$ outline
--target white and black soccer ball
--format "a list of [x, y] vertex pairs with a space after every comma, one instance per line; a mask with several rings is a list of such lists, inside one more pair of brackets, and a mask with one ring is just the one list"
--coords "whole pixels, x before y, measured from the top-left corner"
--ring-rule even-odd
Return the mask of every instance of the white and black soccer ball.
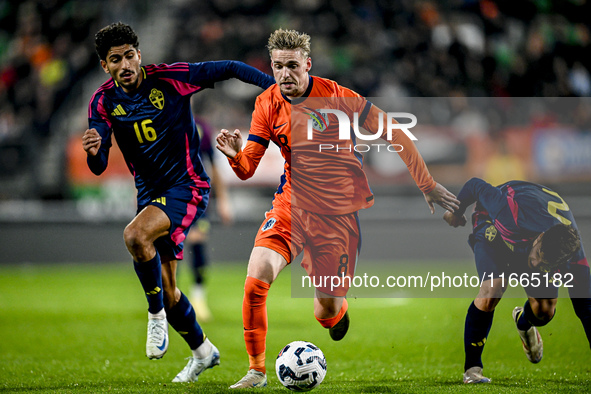
[[276, 373], [279, 380], [284, 386], [293, 391], [308, 391], [318, 386], [323, 380], [327, 371], [327, 367], [326, 360], [322, 351], [312, 343], [304, 341], [294, 341], [285, 346], [278, 355], [276, 361]]

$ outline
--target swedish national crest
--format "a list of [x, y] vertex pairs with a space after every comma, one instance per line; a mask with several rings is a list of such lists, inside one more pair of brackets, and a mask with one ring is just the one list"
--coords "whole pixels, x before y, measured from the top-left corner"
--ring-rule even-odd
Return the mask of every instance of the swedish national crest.
[[488, 241], [491, 242], [494, 240], [497, 234], [497, 229], [493, 226], [495, 225], [490, 225], [485, 231], [485, 236]]
[[163, 93], [159, 90], [155, 88], [151, 90], [149, 98], [150, 101], [157, 109], [162, 110], [165, 102]]

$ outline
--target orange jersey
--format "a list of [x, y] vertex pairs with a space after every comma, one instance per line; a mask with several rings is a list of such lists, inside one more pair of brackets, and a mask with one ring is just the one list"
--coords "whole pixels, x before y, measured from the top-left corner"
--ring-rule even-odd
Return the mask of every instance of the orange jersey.
[[[323, 112], [323, 109], [338, 110], [352, 121], [356, 118], [359, 126], [375, 134], [379, 129], [379, 117], [385, 117], [383, 112], [355, 92], [327, 79], [311, 76], [308, 88], [302, 97], [291, 100], [281, 94], [279, 86], [275, 84], [257, 97], [251, 123], [250, 133], [245, 148], [229, 161], [233, 169], [240, 179], [246, 179], [253, 175], [271, 140], [278, 145], [285, 160], [284, 171], [280, 185], [275, 195], [274, 205], [288, 208], [292, 205], [311, 212], [330, 215], [343, 215], [369, 207], [373, 204], [373, 196], [363, 169], [363, 155], [355, 150], [356, 140], [352, 133], [347, 139], [340, 139], [339, 128], [340, 123], [337, 114]], [[403, 146], [403, 150], [399, 153], [421, 191], [428, 193], [435, 187], [435, 183], [413, 142], [402, 131], [392, 133], [390, 143]]]

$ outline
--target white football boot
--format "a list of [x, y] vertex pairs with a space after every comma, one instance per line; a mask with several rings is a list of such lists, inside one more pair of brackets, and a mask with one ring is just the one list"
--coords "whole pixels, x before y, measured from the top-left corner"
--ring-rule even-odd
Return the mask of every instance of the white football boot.
[[165, 317], [161, 318], [156, 318], [155, 315], [149, 314], [149, 318], [147, 330], [146, 355], [150, 359], [159, 359], [163, 357], [168, 348], [169, 343], [168, 336], [168, 323]]
[[220, 364], [220, 354], [217, 348], [206, 338], [204, 344], [209, 345], [211, 349], [208, 355], [204, 358], [190, 357], [188, 363], [181, 372], [179, 372], [172, 382], [193, 382], [197, 381], [200, 374], [206, 369], [211, 368]]
[[491, 383], [491, 379], [483, 376], [481, 367], [476, 366], [470, 368], [466, 370], [463, 376], [463, 382], [466, 384]]
[[244, 388], [256, 388], [265, 387], [267, 384], [267, 376], [263, 373], [254, 369], [250, 369], [244, 377], [240, 380], [234, 384], [230, 386], [231, 389]]
[[[539, 363], [543, 356], [543, 342], [541, 337], [536, 327], [532, 326], [531, 328], [526, 331], [520, 330], [518, 327], [517, 329], [523, 345], [523, 349], [529, 361], [533, 363]], [[523, 307], [515, 307], [512, 314], [514, 320], [516, 324], [519, 317], [523, 310]]]

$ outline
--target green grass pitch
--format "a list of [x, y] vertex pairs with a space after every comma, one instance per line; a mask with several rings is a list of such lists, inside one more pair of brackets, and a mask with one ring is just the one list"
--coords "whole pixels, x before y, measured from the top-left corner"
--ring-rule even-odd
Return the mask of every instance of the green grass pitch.
[[[146, 304], [131, 263], [119, 264], [45, 265], [0, 266], [0, 392], [78, 393], [83, 392], [154, 393], [223, 392], [247, 371], [247, 360], [242, 333], [241, 308], [245, 264], [214, 264], [209, 271], [209, 299], [216, 320], [202, 326], [221, 353], [221, 365], [205, 372], [196, 384], [174, 384], [169, 382], [185, 365], [190, 352], [178, 334], [171, 330], [169, 351], [162, 360], [150, 361], [145, 356]], [[462, 384], [464, 316], [471, 299], [349, 299], [351, 322], [350, 332], [342, 342], [332, 342], [327, 332], [314, 319], [311, 299], [290, 299], [289, 270], [285, 270], [271, 289], [268, 304], [270, 329], [267, 344], [268, 392], [288, 392], [277, 380], [274, 370], [275, 356], [284, 345], [294, 340], [309, 340], [324, 350], [328, 365], [327, 378], [315, 392], [322, 393], [412, 393], [485, 392], [496, 393], [591, 392], [591, 369], [589, 344], [568, 300], [559, 300], [557, 317], [547, 326], [540, 329], [545, 343], [544, 358], [539, 365], [530, 364], [523, 353], [511, 316], [512, 307], [523, 303], [524, 299], [504, 299], [498, 307], [484, 355], [485, 373], [494, 380], [491, 385], [468, 386]], [[186, 289], [189, 283], [187, 267], [182, 266], [179, 273], [180, 287]]]

